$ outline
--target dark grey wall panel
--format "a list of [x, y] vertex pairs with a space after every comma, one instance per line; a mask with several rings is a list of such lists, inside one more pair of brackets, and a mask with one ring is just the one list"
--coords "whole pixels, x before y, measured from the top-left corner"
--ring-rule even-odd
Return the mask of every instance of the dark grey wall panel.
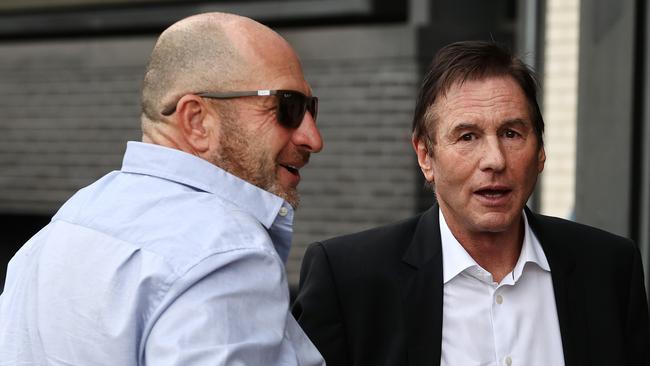
[[644, 35], [640, 43], [643, 48], [637, 52], [643, 52], [643, 56], [642, 60], [643, 64], [645, 78], [643, 87], [641, 89], [643, 93], [642, 103], [643, 136], [641, 145], [643, 156], [641, 166], [642, 175], [640, 187], [641, 192], [639, 219], [639, 240], [646, 270], [646, 286], [650, 288], [650, 245], [650, 7], [646, 2], [645, 7], [645, 14], [640, 15], [646, 20], [641, 26], [640, 30]]
[[613, 1], [605, 0], [581, 1], [578, 121], [576, 196], [576, 217], [578, 221], [602, 228], [626, 236], [630, 237], [632, 169], [639, 169], [632, 166], [632, 137], [635, 132], [633, 126], [634, 58], [635, 4], [634, 0]]
[[106, 35], [144, 33], [156, 34], [174, 22], [190, 15], [207, 12], [226, 12], [239, 14], [276, 26], [295, 24], [302, 26], [311, 26], [315, 24], [342, 24], [396, 21], [405, 22], [407, 14], [407, 3], [385, 0], [232, 0], [227, 1], [209, 0], [141, 0], [135, 1], [113, 0], [109, 1], [87, 0], [64, 0], [48, 2], [39, 0], [21, 3], [13, 2], [0, 5], [0, 38], [6, 39], [32, 37]]

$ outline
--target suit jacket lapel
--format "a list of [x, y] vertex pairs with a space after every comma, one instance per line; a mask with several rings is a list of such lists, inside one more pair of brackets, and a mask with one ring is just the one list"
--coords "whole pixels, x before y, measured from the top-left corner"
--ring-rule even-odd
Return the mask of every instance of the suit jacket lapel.
[[421, 216], [416, 228], [412, 239], [402, 259], [404, 263], [402, 300], [404, 307], [405, 328], [408, 351], [409, 365], [439, 365], [441, 352], [443, 289], [441, 243], [438, 218], [439, 213], [437, 204], [433, 206]]
[[577, 239], [566, 237], [558, 225], [550, 225], [547, 218], [533, 213], [526, 207], [528, 221], [533, 231], [538, 238], [546, 256], [550, 266], [559, 323], [566, 366], [579, 365], [585, 354], [584, 343], [584, 334], [582, 330], [586, 329], [582, 313], [584, 309], [580, 302], [579, 296], [574, 295], [580, 290], [573, 287], [573, 283], [576, 255], [571, 251], [572, 246], [569, 241]]

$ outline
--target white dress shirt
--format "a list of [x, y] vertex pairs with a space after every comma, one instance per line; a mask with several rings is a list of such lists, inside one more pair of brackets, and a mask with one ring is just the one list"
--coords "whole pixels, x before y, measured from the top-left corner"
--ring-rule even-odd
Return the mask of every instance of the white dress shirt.
[[129, 142], [121, 171], [112, 172], [76, 194], [61, 208], [50, 223], [23, 246], [9, 264], [5, 289], [0, 298], [0, 365], [105, 365], [109, 366], [226, 365], [324, 365], [320, 355], [289, 313], [289, 296], [284, 264], [291, 244], [293, 209], [281, 198], [254, 186], [195, 156], [157, 145]]
[[550, 268], [539, 241], [532, 232], [523, 213], [525, 223], [524, 240], [519, 258], [512, 272], [505, 276], [500, 283], [494, 282], [491, 274], [477, 264], [451, 233], [442, 213], [440, 211], [440, 227], [442, 243], [444, 288], [441, 366], [564, 366], [564, 359]]

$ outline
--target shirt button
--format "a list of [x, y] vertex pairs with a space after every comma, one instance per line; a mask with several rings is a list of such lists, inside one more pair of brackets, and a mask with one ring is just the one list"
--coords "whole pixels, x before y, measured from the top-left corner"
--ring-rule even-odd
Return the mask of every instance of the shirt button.
[[512, 360], [510, 356], [508, 356], [505, 358], [505, 362], [506, 366], [511, 366], [512, 364]]
[[289, 210], [285, 207], [284, 206], [280, 208], [279, 213], [280, 216], [284, 217], [288, 214]]
[[[503, 302], [503, 297], [501, 295], [497, 295], [496, 298], [496, 303], [498, 304], [502, 304]], [[508, 357], [507, 359], [509, 359]]]

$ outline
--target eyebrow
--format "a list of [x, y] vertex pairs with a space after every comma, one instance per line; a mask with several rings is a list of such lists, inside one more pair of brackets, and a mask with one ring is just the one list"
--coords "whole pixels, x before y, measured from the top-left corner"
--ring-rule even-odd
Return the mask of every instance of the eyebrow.
[[518, 118], [516, 118], [514, 119], [507, 120], [502, 124], [501, 128], [506, 127], [518, 126], [525, 127], [529, 127], [529, 125], [525, 120]]
[[449, 132], [449, 134], [454, 134], [460, 131], [465, 130], [474, 129], [478, 128], [478, 125], [474, 123], [466, 122], [461, 122], [452, 128]]
[[[469, 130], [479, 129], [478, 124], [470, 122], [461, 122], [452, 128], [446, 136], [453, 136], [457, 134], [462, 131]], [[504, 128], [514, 127], [518, 127], [529, 128], [529, 124], [523, 119], [519, 118], [515, 118], [513, 119], [509, 119], [502, 122], [498, 128], [500, 130]]]

